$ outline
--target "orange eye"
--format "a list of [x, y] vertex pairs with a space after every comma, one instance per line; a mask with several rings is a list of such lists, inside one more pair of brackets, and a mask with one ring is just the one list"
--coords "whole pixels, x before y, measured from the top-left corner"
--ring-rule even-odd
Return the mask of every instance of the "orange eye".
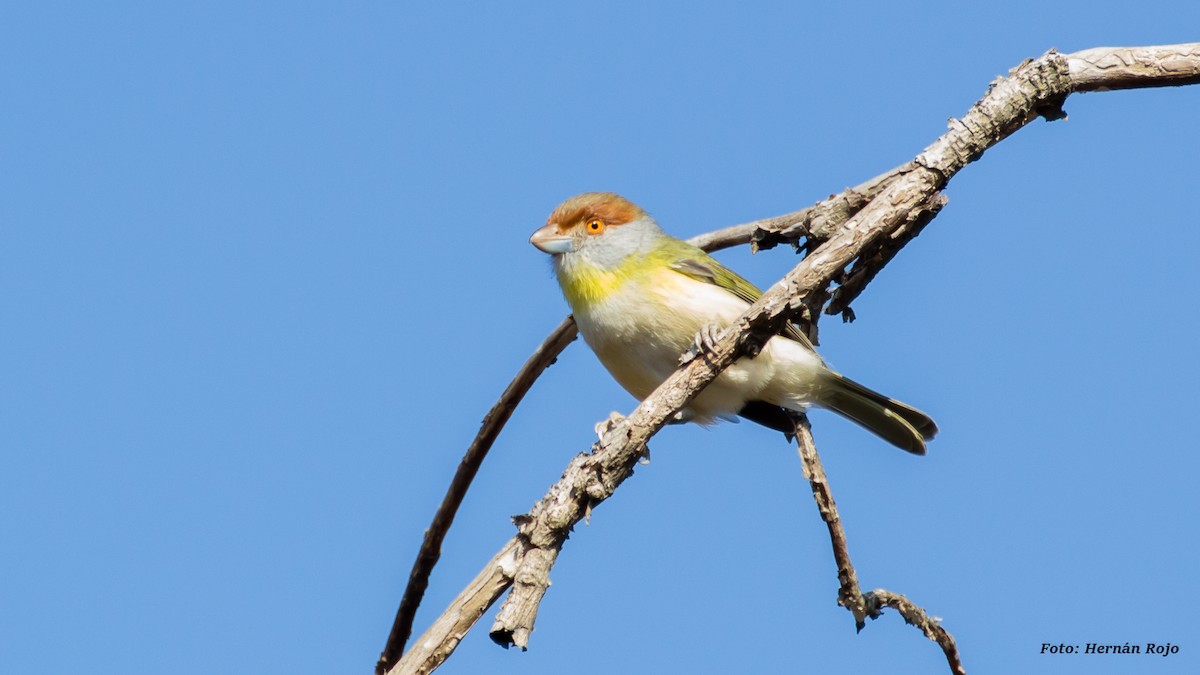
[[598, 234], [604, 231], [605, 225], [603, 221], [599, 219], [593, 219], [587, 222], [586, 228], [589, 234]]

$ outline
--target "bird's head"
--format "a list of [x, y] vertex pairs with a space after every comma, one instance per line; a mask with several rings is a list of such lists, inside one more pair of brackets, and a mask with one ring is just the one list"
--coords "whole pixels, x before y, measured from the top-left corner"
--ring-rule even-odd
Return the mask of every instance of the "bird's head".
[[599, 267], [614, 267], [633, 253], [647, 250], [664, 233], [643, 209], [615, 193], [594, 192], [577, 195], [566, 200], [551, 213], [545, 225], [533, 233], [529, 242], [542, 251], [552, 255], [559, 264], [579, 258]]

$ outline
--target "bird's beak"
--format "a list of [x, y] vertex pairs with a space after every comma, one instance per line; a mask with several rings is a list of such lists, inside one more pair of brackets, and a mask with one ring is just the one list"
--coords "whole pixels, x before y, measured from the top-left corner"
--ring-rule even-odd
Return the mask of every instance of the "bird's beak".
[[562, 254], [572, 251], [572, 239], [568, 236], [560, 234], [556, 223], [550, 223], [535, 231], [530, 238], [530, 243], [542, 251], [549, 254]]

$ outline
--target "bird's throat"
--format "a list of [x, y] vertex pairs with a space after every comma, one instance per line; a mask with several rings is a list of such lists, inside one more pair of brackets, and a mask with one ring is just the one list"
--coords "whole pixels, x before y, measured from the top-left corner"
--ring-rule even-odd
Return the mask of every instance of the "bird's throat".
[[558, 280], [568, 303], [575, 312], [604, 301], [628, 282], [632, 273], [636, 268], [634, 256], [630, 257], [616, 267], [604, 267], [585, 260], [564, 261], [557, 269]]

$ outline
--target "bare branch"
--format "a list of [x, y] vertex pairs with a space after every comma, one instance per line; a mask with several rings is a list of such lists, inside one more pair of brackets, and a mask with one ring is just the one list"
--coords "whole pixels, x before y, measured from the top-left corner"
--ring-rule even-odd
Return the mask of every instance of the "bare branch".
[[[722, 334], [710, 351], [684, 365], [636, 408], [629, 418], [610, 418], [592, 452], [574, 459], [562, 477], [528, 515], [518, 519], [519, 533], [389, 673], [430, 672], [452, 652], [465, 629], [462, 620], [474, 621], [518, 574], [530, 574], [514, 587], [492, 636], [523, 647], [532, 628], [537, 605], [549, 582], [548, 572], [570, 529], [629, 476], [652, 435], [735, 359], [758, 348], [787, 320], [807, 307], [807, 296], [844, 277], [846, 266], [854, 263], [843, 308], [943, 204], [940, 192], [951, 177], [983, 152], [1038, 116], [1051, 120], [1063, 117], [1062, 102], [1072, 92], [1155, 86], [1170, 86], [1200, 82], [1200, 44], [1160, 47], [1097, 49], [1064, 56], [1052, 51], [1013, 70], [1008, 77], [998, 79], [961, 120], [950, 120], [950, 130], [909, 163], [869, 182], [872, 188], [848, 190], [807, 210], [716, 232], [702, 243], [717, 249], [745, 239], [760, 248], [808, 237], [809, 255]], [[880, 606], [892, 606], [941, 644], [955, 673], [962, 669], [950, 636], [908, 601], [883, 590], [847, 598], [858, 622], [877, 613]], [[882, 247], [886, 237], [899, 244]]]
[[937, 643], [942, 649], [946, 657], [951, 672], [957, 675], [965, 675], [965, 669], [955, 642], [948, 632], [940, 625], [939, 619], [930, 616], [922, 609], [903, 596], [883, 589], [877, 589], [867, 593], [863, 596], [869, 611], [877, 615], [882, 607], [892, 607], [900, 613], [906, 622], [919, 628], [930, 639]]
[[1200, 43], [1146, 47], [1114, 48], [1096, 48], [1065, 55], [1074, 91], [1079, 92], [1148, 87], [1177, 86], [1200, 83]]
[[825, 239], [897, 178], [911, 169], [911, 164], [905, 164], [806, 208], [786, 214], [736, 225], [692, 238], [689, 242], [709, 252], [747, 243], [751, 244], [755, 252], [769, 249], [780, 243], [796, 243], [803, 239], [811, 239], [809, 248], [815, 248], [815, 244]]
[[854, 615], [857, 629], [861, 631], [867, 618], [877, 619], [883, 607], [893, 607], [903, 616], [907, 623], [915, 625], [942, 648], [952, 672], [958, 675], [966, 675], [954, 638], [940, 624], [938, 620], [903, 596], [880, 588], [863, 595], [849, 552], [847, 540], [806, 416], [797, 415], [795, 435], [805, 477], [809, 482], [820, 516], [828, 528], [839, 579], [838, 603], [849, 610]]
[[809, 481], [811, 490], [820, 516], [825, 523], [829, 533], [839, 581], [838, 604], [848, 609], [855, 617], [856, 628], [860, 630], [864, 627], [866, 618], [874, 618], [862, 596], [856, 572], [851, 561], [846, 536], [816, 448], [807, 417], [799, 414], [796, 420], [796, 441], [805, 479]]
[[389, 668], [391, 673], [429, 673], [438, 667], [456, 648], [463, 637], [490, 606], [512, 583], [516, 567], [516, 559], [520, 546], [517, 537], [509, 540], [474, 579], [452, 600], [449, 607], [407, 652], [400, 661]]
[[853, 321], [854, 314], [849, 305], [865, 290], [867, 286], [891, 259], [936, 216], [949, 200], [944, 195], [939, 193], [921, 208], [910, 215], [910, 221], [896, 231], [892, 236], [882, 239], [871, 251], [865, 252], [842, 278], [838, 287], [833, 293], [829, 303], [824, 312], [830, 315], [842, 314], [844, 321]]
[[528, 359], [483, 420], [479, 431], [463, 457], [431, 524], [426, 532], [384, 649], [376, 665], [376, 673], [383, 673], [399, 659], [410, 636], [415, 615], [428, 585], [430, 575], [440, 556], [442, 542], [473, 479], [492, 445], [514, 410], [542, 371], [553, 363], [566, 346], [576, 338], [577, 331], [573, 318], [567, 317], [543, 342]]

